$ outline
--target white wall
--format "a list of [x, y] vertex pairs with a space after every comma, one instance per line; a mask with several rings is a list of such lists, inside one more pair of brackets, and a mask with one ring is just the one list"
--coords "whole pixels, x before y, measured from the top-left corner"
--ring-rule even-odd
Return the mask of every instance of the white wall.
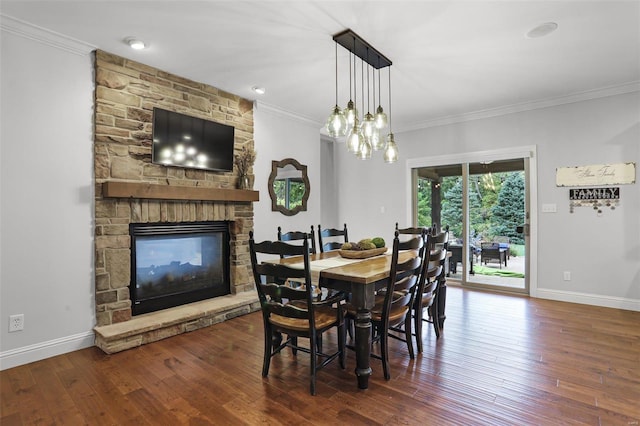
[[[254, 204], [254, 237], [257, 241], [268, 240], [275, 240], [277, 236], [277, 227], [281, 226], [284, 231], [304, 231], [309, 232], [311, 224], [315, 229], [320, 222], [320, 205], [321, 145], [318, 125], [314, 123], [294, 117], [284, 112], [257, 103], [254, 107], [254, 136], [257, 159], [254, 167], [255, 181], [254, 188], [260, 192], [260, 201]], [[271, 204], [267, 184], [271, 169], [271, 162], [282, 160], [286, 158], [293, 158], [302, 164], [307, 166], [307, 172], [310, 183], [310, 192], [306, 210], [291, 216], [287, 216], [271, 210]]]
[[[608, 163], [633, 162], [640, 166], [640, 91], [500, 116], [429, 128], [395, 135], [401, 155], [398, 163], [388, 166], [378, 157], [363, 163], [344, 151], [338, 167], [341, 184], [339, 207], [355, 237], [370, 234], [372, 229], [392, 230], [394, 221], [406, 222], [409, 213], [406, 200], [406, 163], [407, 159], [537, 145], [538, 204], [555, 203], [558, 207], [558, 213], [538, 213], [537, 296], [547, 298], [629, 309], [640, 310], [640, 184], [621, 185], [621, 206], [614, 211], [606, 210], [600, 217], [590, 208], [577, 208], [574, 214], [569, 213], [568, 189], [555, 186], [555, 171], [556, 167]], [[563, 281], [563, 271], [572, 271], [572, 281]]]
[[[93, 159], [92, 122], [93, 94], [92, 62], [90, 52], [85, 46], [58, 47], [18, 35], [3, 21], [1, 39], [1, 114], [0, 153], [0, 369], [6, 368], [92, 345], [95, 320], [93, 257]], [[8, 333], [9, 315], [24, 314], [24, 331]]]
[[321, 186], [320, 190], [321, 202], [320, 223], [323, 228], [342, 228], [342, 223], [338, 214], [338, 199], [339, 183], [335, 168], [335, 152], [340, 150], [341, 144], [333, 142], [333, 139], [327, 136], [321, 136]]

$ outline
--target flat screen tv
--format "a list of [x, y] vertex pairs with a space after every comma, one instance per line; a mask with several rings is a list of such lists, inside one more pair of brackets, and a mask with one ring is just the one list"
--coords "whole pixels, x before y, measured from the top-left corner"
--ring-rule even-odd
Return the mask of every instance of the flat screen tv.
[[234, 146], [234, 127], [158, 108], [153, 108], [153, 128], [152, 163], [160, 165], [220, 171], [229, 171], [233, 170]]

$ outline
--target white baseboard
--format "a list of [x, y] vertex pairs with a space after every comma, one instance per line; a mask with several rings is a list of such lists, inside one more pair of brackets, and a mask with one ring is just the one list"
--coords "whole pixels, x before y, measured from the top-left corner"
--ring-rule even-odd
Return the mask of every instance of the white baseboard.
[[88, 332], [82, 333], [40, 343], [11, 350], [5, 351], [0, 353], [0, 370], [3, 370], [48, 358], [62, 354], [89, 347], [94, 346], [95, 340], [95, 336], [93, 330]]
[[625, 298], [599, 295], [595, 294], [580, 293], [557, 290], [540, 288], [536, 289], [535, 297], [545, 299], [560, 301], [605, 307], [636, 311], [640, 311], [640, 300]]

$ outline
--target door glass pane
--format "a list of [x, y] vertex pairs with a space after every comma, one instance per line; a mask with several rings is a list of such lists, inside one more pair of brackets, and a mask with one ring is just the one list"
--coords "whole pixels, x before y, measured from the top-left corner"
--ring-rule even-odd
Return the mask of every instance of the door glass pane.
[[441, 229], [449, 226], [449, 246], [452, 253], [447, 264], [447, 273], [451, 278], [462, 279], [462, 258], [461, 254], [462, 244], [462, 221], [463, 217], [462, 204], [462, 165], [445, 165], [434, 167], [426, 167], [418, 169], [417, 192], [417, 217], [418, 225], [431, 227], [435, 224]]
[[[461, 210], [457, 209], [462, 203], [462, 193], [457, 188], [461, 188], [462, 170], [460, 165], [445, 165], [436, 167], [426, 167], [418, 169], [417, 190], [417, 225], [430, 227], [437, 223], [439, 228], [445, 226], [456, 223], [459, 224], [461, 219]], [[461, 226], [456, 226], [456, 230], [461, 229]]]
[[524, 236], [516, 231], [525, 221], [525, 180], [523, 159], [481, 163], [470, 163], [469, 168], [469, 185], [468, 198], [470, 231], [469, 238], [472, 261], [474, 262], [473, 275], [469, 277], [469, 281], [477, 284], [525, 289], [524, 275], [525, 271], [524, 244]]

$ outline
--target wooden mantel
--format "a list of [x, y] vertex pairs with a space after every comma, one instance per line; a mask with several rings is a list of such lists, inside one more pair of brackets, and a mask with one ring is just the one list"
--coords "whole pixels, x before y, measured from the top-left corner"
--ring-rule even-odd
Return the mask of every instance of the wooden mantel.
[[155, 184], [147, 182], [126, 182], [108, 181], [103, 183], [103, 196], [111, 198], [128, 198], [151, 199], [203, 201], [221, 201], [248, 202], [259, 201], [259, 192], [254, 190], [228, 189], [201, 187], [173, 186]]

